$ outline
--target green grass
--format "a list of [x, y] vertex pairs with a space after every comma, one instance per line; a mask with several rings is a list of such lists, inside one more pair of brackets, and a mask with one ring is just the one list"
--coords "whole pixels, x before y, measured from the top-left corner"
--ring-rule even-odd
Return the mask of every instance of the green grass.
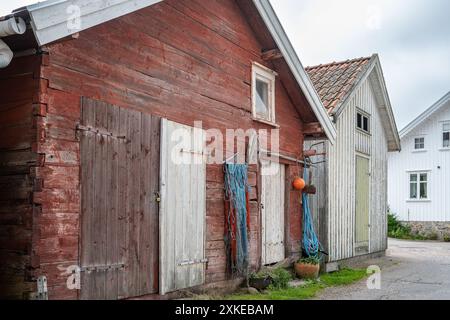
[[322, 275], [319, 280], [311, 281], [307, 282], [304, 286], [294, 288], [278, 289], [272, 289], [267, 291], [267, 293], [242, 295], [244, 294], [237, 294], [225, 297], [226, 300], [302, 300], [314, 298], [320, 290], [329, 287], [342, 286], [351, 284], [363, 279], [367, 276], [365, 269], [344, 269], [337, 272]]

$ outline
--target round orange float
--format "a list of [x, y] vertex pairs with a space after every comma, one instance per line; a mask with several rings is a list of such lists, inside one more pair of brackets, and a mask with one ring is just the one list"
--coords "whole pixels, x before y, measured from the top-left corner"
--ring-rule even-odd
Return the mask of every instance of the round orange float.
[[294, 189], [298, 190], [302, 190], [304, 189], [306, 185], [305, 181], [301, 178], [300, 177], [296, 177], [293, 181], [293, 185]]

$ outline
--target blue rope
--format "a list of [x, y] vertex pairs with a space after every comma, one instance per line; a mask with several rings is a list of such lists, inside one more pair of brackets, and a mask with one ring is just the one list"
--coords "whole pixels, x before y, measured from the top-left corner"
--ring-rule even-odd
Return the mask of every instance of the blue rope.
[[248, 189], [248, 166], [245, 164], [225, 164], [225, 193], [230, 202], [230, 212], [227, 212], [228, 226], [232, 226], [232, 210], [234, 209], [236, 213], [236, 234], [232, 235], [232, 230], [230, 229], [225, 239], [226, 243], [230, 244], [230, 237], [236, 239], [237, 249], [236, 263], [231, 266], [234, 273], [246, 274], [248, 267], [248, 245], [247, 220], [246, 193]]
[[[303, 212], [303, 249], [308, 257], [319, 257], [319, 252], [322, 251], [322, 246], [320, 243], [316, 233], [314, 229], [314, 224], [313, 219], [309, 205], [309, 201], [308, 194], [304, 193], [302, 194]], [[304, 180], [307, 181], [308, 179], [308, 173], [305, 167], [304, 174]]]

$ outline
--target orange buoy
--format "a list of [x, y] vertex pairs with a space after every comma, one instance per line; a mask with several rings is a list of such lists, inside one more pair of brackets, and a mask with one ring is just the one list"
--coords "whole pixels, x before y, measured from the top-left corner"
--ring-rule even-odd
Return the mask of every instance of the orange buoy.
[[304, 189], [306, 185], [305, 181], [301, 178], [300, 177], [296, 177], [293, 181], [293, 185], [294, 189], [298, 190], [302, 190]]

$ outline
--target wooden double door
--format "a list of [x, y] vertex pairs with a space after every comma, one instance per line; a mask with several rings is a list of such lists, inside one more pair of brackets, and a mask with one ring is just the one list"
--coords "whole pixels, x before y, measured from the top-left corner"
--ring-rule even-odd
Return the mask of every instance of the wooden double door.
[[[165, 293], [202, 284], [204, 280], [204, 238], [206, 178], [206, 161], [199, 161], [198, 154], [203, 154], [203, 146], [199, 141], [203, 136], [193, 129], [147, 114], [88, 99], [82, 99], [82, 120], [77, 129], [80, 140], [81, 184], [80, 261], [81, 280], [80, 299], [121, 299], [157, 293]], [[171, 139], [181, 135], [200, 146], [194, 150]], [[184, 163], [179, 163], [171, 156], [184, 151]]]

